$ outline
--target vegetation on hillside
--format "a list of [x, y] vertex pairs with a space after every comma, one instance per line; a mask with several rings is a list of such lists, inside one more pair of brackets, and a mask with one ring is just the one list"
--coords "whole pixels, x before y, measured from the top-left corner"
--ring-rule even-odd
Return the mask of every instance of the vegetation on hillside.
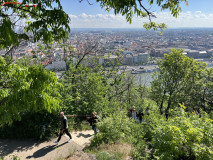
[[[1, 116], [0, 120], [1, 124], [1, 128], [0, 137], [14, 137], [11, 131], [15, 131], [18, 138], [33, 138], [44, 139], [52, 136], [57, 132], [58, 126], [58, 111], [63, 110], [66, 114], [87, 115], [96, 110], [102, 119], [98, 126], [100, 132], [95, 136], [87, 150], [91, 152], [96, 151], [99, 158], [106, 154], [102, 149], [105, 144], [109, 146], [113, 144], [118, 145], [122, 143], [130, 145], [131, 151], [129, 154], [136, 159], [213, 159], [213, 154], [212, 141], [213, 137], [212, 133], [213, 121], [212, 103], [213, 83], [213, 68], [206, 68], [206, 63], [198, 62], [182, 54], [183, 50], [178, 50], [172, 49], [170, 54], [165, 54], [164, 58], [158, 63], [159, 68], [159, 72], [154, 73], [154, 80], [150, 88], [135, 85], [131, 78], [124, 73], [120, 74], [118, 71], [119, 61], [111, 62], [115, 65], [110, 68], [104, 68], [98, 64], [92, 67], [88, 67], [82, 64], [77, 67], [75, 64], [71, 63], [63, 78], [58, 81], [54, 73], [45, 69], [40, 65], [34, 64], [24, 65], [25, 63], [12, 64], [8, 63], [1, 56], [1, 62], [0, 66], [1, 70], [1, 92], [0, 96], [1, 106], [0, 110]], [[131, 106], [135, 106], [137, 111], [140, 109], [144, 112], [143, 122], [140, 124], [131, 120], [129, 113]], [[73, 118], [71, 124], [85, 121], [85, 116], [78, 118]], [[149, 107], [150, 113], [148, 116], [145, 111]], [[122, 154], [113, 152], [111, 158], [117, 154]]]
[[[96, 110], [101, 117], [101, 121], [98, 125], [100, 132], [95, 136], [87, 150], [91, 152], [96, 152], [98, 159], [108, 158], [109, 159], [118, 159], [126, 156], [120, 151], [110, 153], [101, 149], [105, 146], [125, 144], [131, 148], [129, 155], [136, 159], [172, 159], [176, 160], [181, 159], [185, 159], [189, 160], [194, 159], [203, 159], [208, 160], [213, 159], [213, 114], [212, 110], [213, 104], [213, 69], [206, 69], [206, 64], [184, 56], [182, 50], [178, 50], [172, 49], [170, 54], [165, 54], [163, 59], [158, 62], [159, 71], [153, 75], [154, 79], [150, 88], [135, 85], [131, 76], [127, 76], [125, 73], [119, 74], [119, 60], [110, 62], [112, 67], [108, 68], [104, 68], [96, 63], [92, 67], [88, 67], [81, 63], [74, 64], [66, 58], [66, 71], [62, 80], [58, 80], [55, 74], [29, 59], [18, 60], [14, 62], [6, 57], [0, 57], [0, 138], [32, 138], [43, 139], [53, 136], [58, 128], [58, 112], [62, 110], [67, 114], [87, 115]], [[24, 40], [29, 40], [31, 33], [34, 42], [41, 40], [48, 46], [54, 40], [60, 42], [66, 39], [70, 30], [69, 26], [70, 18], [63, 10], [59, 0], [24, 0], [23, 4], [31, 2], [39, 4], [34, 8], [23, 8], [22, 5], [0, 6], [0, 39], [0, 49], [6, 49], [5, 55], [10, 53]], [[95, 0], [108, 10], [113, 9], [115, 14], [121, 14], [126, 16], [127, 22], [131, 23], [134, 15], [149, 18], [150, 23], [145, 23], [144, 26], [148, 30], [152, 28], [155, 30], [165, 28], [166, 24], [156, 24], [152, 20], [156, 15], [145, 8], [142, 0]], [[176, 17], [181, 12], [180, 3], [184, 2], [188, 5], [187, 0], [148, 0], [149, 6], [157, 5], [162, 10], [169, 9], [172, 15]], [[140, 124], [131, 120], [129, 113], [131, 106], [135, 106], [137, 110], [141, 109], [144, 113], [143, 122]], [[19, 20], [25, 20], [24, 25], [17, 31], [16, 27]], [[86, 119], [82, 118], [74, 118], [72, 121], [79, 123]], [[148, 115], [144, 112], [148, 107], [151, 113]], [[52, 7], [54, 3], [56, 7]]]

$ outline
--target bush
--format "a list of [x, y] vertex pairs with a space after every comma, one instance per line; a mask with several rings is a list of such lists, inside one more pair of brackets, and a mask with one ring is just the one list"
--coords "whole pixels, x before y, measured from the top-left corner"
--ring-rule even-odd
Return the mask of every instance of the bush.
[[144, 120], [141, 124], [132, 121], [124, 114], [126, 112], [116, 113], [106, 118], [98, 125], [100, 133], [95, 136], [91, 143], [90, 147], [96, 147], [102, 144], [107, 144], [114, 143], [119, 140], [133, 144], [134, 148], [132, 151], [132, 157], [135, 159], [148, 159], [171, 160], [177, 160], [181, 159], [190, 160], [194, 159], [201, 160], [208, 160], [213, 159], [213, 121], [207, 113], [201, 111], [200, 115], [193, 113], [185, 112], [182, 105], [182, 107], [175, 110], [171, 110], [171, 116], [167, 120], [164, 115], [161, 115], [153, 110], [150, 111], [150, 115], [145, 115]]
[[[213, 159], [213, 128], [212, 130], [213, 124], [213, 120], [209, 119], [208, 114], [202, 113], [201, 119], [198, 114], [192, 113], [186, 113], [183, 109], [179, 109], [175, 111], [172, 111], [173, 117], [171, 117], [166, 121], [163, 116], [159, 117], [153, 115], [148, 118], [150, 121], [152, 118], [152, 123], [148, 122], [147, 126], [144, 126], [142, 131], [147, 132], [152, 134], [150, 142], [152, 151], [149, 157], [159, 159], [165, 160], [176, 159]], [[148, 128], [152, 128], [154, 130], [151, 132]], [[157, 120], [158, 118], [158, 124]]]
[[0, 137], [3, 138], [16, 138], [20, 139], [29, 138], [33, 138], [41, 140], [45, 140], [51, 138], [57, 131], [58, 133], [59, 125], [59, 121], [58, 114], [51, 114], [45, 111], [39, 111], [41, 112], [33, 113], [26, 113], [22, 116], [22, 120], [20, 121], [16, 121], [10, 126], [5, 125], [5, 126], [0, 128]]
[[100, 122], [98, 124], [98, 128], [100, 132], [95, 136], [91, 143], [90, 147], [94, 147], [98, 146], [103, 143], [107, 144], [108, 143], [114, 142], [118, 140], [122, 140], [127, 141], [131, 139], [131, 127], [133, 124], [128, 117], [127, 117], [125, 112], [121, 112], [119, 113], [115, 113], [104, 119]]
[[106, 151], [101, 151], [103, 152], [98, 152], [96, 156], [97, 160], [122, 160], [122, 154], [118, 152], [115, 152], [114, 155], [112, 155]]
[[107, 152], [105, 151], [101, 152], [99, 152], [96, 157], [97, 159], [98, 160], [113, 160], [112, 156]]

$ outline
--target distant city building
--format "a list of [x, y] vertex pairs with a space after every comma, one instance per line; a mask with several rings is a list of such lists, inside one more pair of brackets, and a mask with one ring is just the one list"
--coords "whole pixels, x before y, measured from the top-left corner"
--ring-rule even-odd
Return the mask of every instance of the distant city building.
[[55, 61], [53, 62], [51, 62], [53, 63], [48, 65], [44, 68], [50, 69], [57, 70], [65, 70], [66, 69], [66, 65], [65, 61]]
[[147, 53], [139, 53], [139, 62], [140, 64], [148, 62], [149, 54]]
[[134, 54], [133, 56], [129, 54], [127, 54], [127, 55], [123, 57], [123, 65], [131, 65], [135, 64], [134, 65], [138, 64], [142, 64], [148, 62], [148, 60], [149, 54], [147, 53], [140, 53], [138, 54]]

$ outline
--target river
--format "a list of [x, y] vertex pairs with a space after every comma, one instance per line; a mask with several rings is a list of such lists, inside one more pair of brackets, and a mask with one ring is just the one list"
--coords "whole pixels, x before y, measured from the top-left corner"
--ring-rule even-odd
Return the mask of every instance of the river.
[[145, 73], [137, 74], [133, 74], [131, 75], [135, 78], [134, 79], [135, 84], [139, 85], [140, 84], [144, 86], [144, 85], [148, 87], [152, 86], [151, 85], [151, 83], [153, 80], [152, 76], [154, 72], [152, 73]]
[[[152, 76], [154, 72], [150, 73], [146, 73], [136, 74], [132, 74], [132, 75], [134, 78], [135, 84], [139, 85], [140, 84], [144, 86], [144, 85], [148, 87], [151, 87], [151, 83], [153, 80]], [[209, 68], [213, 68], [213, 66], [209, 66], [211, 67], [206, 67]]]

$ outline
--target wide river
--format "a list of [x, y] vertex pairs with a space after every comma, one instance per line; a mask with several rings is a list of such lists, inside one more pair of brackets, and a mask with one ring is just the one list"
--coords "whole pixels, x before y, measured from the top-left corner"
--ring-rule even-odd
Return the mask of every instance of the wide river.
[[139, 85], [140, 84], [144, 86], [144, 85], [148, 87], [152, 86], [151, 85], [151, 83], [153, 80], [152, 76], [154, 72], [152, 73], [146, 73], [136, 74], [132, 74], [132, 75], [134, 78], [135, 84]]
[[[154, 72], [150, 73], [146, 73], [136, 74], [132, 74], [133, 78], [134, 76], [135, 83], [139, 85], [140, 84], [144, 86], [144, 85], [148, 87], [151, 87], [151, 83], [153, 80], [152, 76]], [[206, 68], [213, 68], [213, 66], [209, 67]]]

